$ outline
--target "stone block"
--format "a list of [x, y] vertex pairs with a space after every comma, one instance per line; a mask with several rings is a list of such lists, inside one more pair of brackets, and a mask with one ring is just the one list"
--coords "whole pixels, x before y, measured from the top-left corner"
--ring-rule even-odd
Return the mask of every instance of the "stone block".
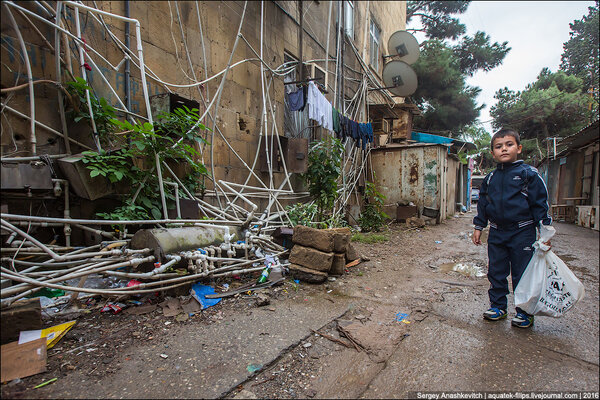
[[334, 248], [333, 232], [329, 230], [321, 230], [300, 225], [297, 225], [294, 229], [293, 242], [304, 246], [309, 247], [326, 252], [332, 252]]
[[350, 242], [345, 253], [346, 258], [346, 262], [348, 263], [360, 258], [360, 256], [354, 247]]
[[42, 329], [41, 308], [40, 298], [33, 298], [16, 302], [8, 308], [1, 311], [0, 315], [1, 325], [1, 343], [4, 344], [18, 340], [20, 331]]
[[327, 278], [327, 273], [310, 269], [294, 264], [290, 264], [289, 269], [290, 269], [290, 273], [294, 278], [310, 283], [320, 283], [324, 282]]
[[334, 253], [328, 252], [324, 252], [311, 248], [296, 244], [292, 249], [289, 259], [290, 263], [293, 263], [314, 270], [328, 272], [332, 265]]
[[351, 233], [350, 228], [338, 228], [328, 229], [334, 233], [334, 252], [339, 253], [345, 253], [348, 245], [350, 243]]
[[335, 253], [333, 259], [332, 267], [331, 268], [329, 272], [330, 275], [342, 275], [345, 271], [346, 259], [346, 257], [345, 253]]

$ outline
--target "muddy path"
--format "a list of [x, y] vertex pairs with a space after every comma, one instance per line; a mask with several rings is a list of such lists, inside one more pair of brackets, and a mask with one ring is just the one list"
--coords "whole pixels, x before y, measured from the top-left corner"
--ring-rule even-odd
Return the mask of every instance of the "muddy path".
[[[257, 307], [256, 294], [244, 294], [225, 300], [185, 321], [163, 316], [160, 306], [145, 315], [104, 315], [95, 310], [81, 316], [72, 331], [49, 353], [48, 372], [23, 379], [21, 383], [2, 386], [2, 398], [360, 398], [412, 398], [417, 391], [450, 390], [598, 390], [598, 233], [575, 225], [555, 224], [558, 233], [553, 243], [555, 252], [564, 259], [586, 286], [586, 297], [564, 319], [538, 318], [530, 331], [512, 329], [508, 320], [495, 323], [485, 322], [480, 315], [487, 307], [487, 278], [467, 273], [487, 270], [486, 247], [472, 245], [470, 239], [472, 214], [467, 213], [438, 225], [409, 230], [402, 224], [392, 224], [388, 242], [355, 245], [369, 260], [349, 269], [344, 276], [321, 285], [296, 284], [288, 278], [284, 285], [265, 290], [271, 304]], [[39, 389], [31, 389], [42, 381], [57, 377], [57, 382]], [[459, 263], [463, 272], [451, 271]], [[241, 283], [229, 281], [232, 287]]]

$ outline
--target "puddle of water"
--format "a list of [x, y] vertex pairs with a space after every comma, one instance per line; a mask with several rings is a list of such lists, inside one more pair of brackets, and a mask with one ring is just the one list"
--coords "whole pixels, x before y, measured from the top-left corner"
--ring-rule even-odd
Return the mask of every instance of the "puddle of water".
[[439, 270], [446, 273], [454, 271], [459, 273], [465, 276], [474, 277], [482, 277], [487, 275], [483, 272], [482, 268], [474, 264], [466, 263], [446, 263], [439, 266]]

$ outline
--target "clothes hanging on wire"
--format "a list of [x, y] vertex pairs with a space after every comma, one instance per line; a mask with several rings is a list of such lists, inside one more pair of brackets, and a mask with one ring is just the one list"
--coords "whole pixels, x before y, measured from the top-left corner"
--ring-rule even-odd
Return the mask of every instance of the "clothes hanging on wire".
[[373, 133], [372, 124], [370, 123], [361, 123], [359, 124], [360, 134], [360, 140], [362, 145], [362, 149], [365, 150], [367, 142], [372, 143], [374, 142], [374, 137]]
[[315, 84], [310, 80], [308, 87], [308, 93], [306, 103], [309, 107], [309, 118], [314, 120], [324, 128], [329, 130], [333, 130], [332, 109], [331, 104], [319, 90]]
[[306, 103], [306, 99], [305, 92], [304, 88], [300, 88], [293, 92], [286, 94], [288, 101], [289, 106], [291, 111], [303, 111]]
[[333, 129], [336, 134], [337, 139], [343, 139], [342, 132], [340, 121], [340, 115], [338, 110], [334, 107], [332, 107], [332, 115]]

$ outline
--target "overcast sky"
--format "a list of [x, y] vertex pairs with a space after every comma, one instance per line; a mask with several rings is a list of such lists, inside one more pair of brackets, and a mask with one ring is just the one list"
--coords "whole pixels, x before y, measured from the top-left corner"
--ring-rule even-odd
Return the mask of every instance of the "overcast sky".
[[470, 36], [480, 29], [490, 35], [492, 43], [508, 41], [508, 46], [512, 48], [505, 58], [502, 65], [489, 72], [479, 72], [467, 80], [468, 85], [480, 87], [482, 91], [478, 98], [478, 104], [486, 103], [486, 108], [482, 110], [479, 120], [488, 131], [492, 132], [489, 110], [495, 103], [494, 94], [500, 88], [507, 87], [512, 90], [523, 90], [527, 84], [535, 81], [537, 76], [544, 66], [554, 72], [558, 70], [564, 42], [569, 39], [570, 23], [588, 14], [588, 6], [594, 6], [595, 1], [472, 1], [466, 13], [458, 17], [467, 26], [467, 32]]

